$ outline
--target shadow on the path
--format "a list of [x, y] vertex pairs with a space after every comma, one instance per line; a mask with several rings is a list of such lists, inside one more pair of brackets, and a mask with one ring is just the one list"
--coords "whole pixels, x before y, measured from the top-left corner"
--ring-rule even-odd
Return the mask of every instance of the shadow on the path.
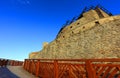
[[21, 78], [19, 77], [14, 74], [6, 67], [0, 67], [0, 78]]

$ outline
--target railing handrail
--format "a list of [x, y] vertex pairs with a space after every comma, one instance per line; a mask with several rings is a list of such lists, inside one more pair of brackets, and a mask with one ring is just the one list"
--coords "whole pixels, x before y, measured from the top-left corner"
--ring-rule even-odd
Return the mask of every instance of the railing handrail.
[[45, 61], [74, 61], [78, 62], [76, 61], [80, 62], [84, 62], [88, 60], [92, 62], [120, 62], [120, 58], [108, 58], [100, 59], [96, 59], [92, 58], [94, 59], [24, 59], [27, 60], [32, 60]]
[[0, 59], [0, 65], [1, 67], [4, 66], [8, 66], [6, 65], [13, 66], [21, 66], [23, 63], [23, 61], [12, 60], [8, 59], [2, 59], [4, 58]]
[[[117, 78], [120, 78], [120, 74], [118, 73], [120, 70], [120, 58], [107, 58], [103, 59], [25, 59], [24, 66], [23, 66], [25, 70], [26, 70], [31, 73], [37, 76], [37, 77], [50, 78], [60, 78], [64, 76], [65, 76], [64, 78], [92, 78], [105, 78], [109, 76], [109, 78], [114, 78], [114, 76], [119, 75], [119, 77]], [[73, 77], [71, 76], [75, 76]]]

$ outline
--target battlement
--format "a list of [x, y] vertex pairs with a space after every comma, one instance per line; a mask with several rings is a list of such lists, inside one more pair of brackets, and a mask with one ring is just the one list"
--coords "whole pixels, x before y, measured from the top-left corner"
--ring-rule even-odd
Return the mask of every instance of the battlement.
[[[108, 15], [110, 16], [114, 15], [106, 9], [100, 5], [98, 5], [96, 6], [85, 7], [81, 13], [78, 18], [79, 20], [82, 16], [82, 14], [91, 10], [94, 10], [98, 11], [101, 9], [103, 11]], [[101, 12], [97, 12], [99, 13]], [[98, 10], [98, 9], [99, 9], [99, 10]]]
[[65, 30], [66, 32], [70, 30], [69, 27], [69, 25], [71, 29], [72, 28], [74, 27], [70, 25], [79, 25], [79, 26], [90, 22], [96, 20], [108, 17], [112, 16], [112, 13], [110, 12], [106, 9], [100, 5], [95, 6], [85, 7], [81, 13], [78, 17], [72, 17], [74, 18], [70, 21], [66, 21], [66, 22], [62, 27], [58, 33], [56, 39], [60, 37], [61, 33], [63, 33]]

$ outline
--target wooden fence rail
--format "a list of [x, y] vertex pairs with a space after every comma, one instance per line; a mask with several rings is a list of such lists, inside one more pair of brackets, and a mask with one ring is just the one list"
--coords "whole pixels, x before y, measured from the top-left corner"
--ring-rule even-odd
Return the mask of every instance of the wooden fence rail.
[[5, 67], [8, 65], [11, 66], [22, 66], [23, 62], [21, 61], [12, 60], [4, 59], [0, 59], [0, 67], [6, 66]]
[[75, 59], [71, 60], [67, 59], [25, 59], [24, 64], [24, 69], [40, 78], [120, 78], [120, 59]]

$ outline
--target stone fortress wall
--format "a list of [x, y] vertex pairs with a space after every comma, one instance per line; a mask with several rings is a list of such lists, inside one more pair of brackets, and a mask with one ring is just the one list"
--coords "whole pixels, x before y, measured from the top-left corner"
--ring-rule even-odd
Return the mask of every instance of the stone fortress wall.
[[87, 12], [83, 13], [81, 18], [67, 26], [62, 30], [61, 31], [58, 35], [56, 39], [50, 43], [46, 45], [45, 46], [41, 51], [37, 52], [34, 53], [34, 52], [30, 54], [29, 58], [48, 58], [52, 59], [59, 58], [59, 59], [61, 58], [63, 59], [68, 58], [72, 59], [71, 58], [75, 59], [82, 58], [116, 58], [120, 57], [120, 53], [119, 55], [120, 49], [120, 40], [119, 42], [120, 36], [120, 31], [119, 33], [120, 27], [120, 15], [116, 16], [110, 16], [102, 10], [100, 8], [96, 8], [98, 9], [91, 10]]
[[[89, 24], [94, 24], [92, 21], [96, 21], [100, 19], [99, 15], [98, 14], [95, 10], [91, 10], [88, 12], [84, 13], [82, 18], [74, 22], [68, 26], [67, 26], [59, 33], [58, 38], [62, 37], [60, 38], [64, 37], [63, 38], [67, 37], [71, 34], [79, 32], [81, 30], [87, 30], [85, 29], [89, 28]], [[106, 18], [108, 17], [109, 19], [109, 15], [104, 12], [100, 9], [99, 9], [103, 15], [105, 19]], [[88, 26], [83, 26], [86, 25], [87, 25], [88, 23]], [[90, 22], [91, 23], [89, 23], [89, 22]]]

